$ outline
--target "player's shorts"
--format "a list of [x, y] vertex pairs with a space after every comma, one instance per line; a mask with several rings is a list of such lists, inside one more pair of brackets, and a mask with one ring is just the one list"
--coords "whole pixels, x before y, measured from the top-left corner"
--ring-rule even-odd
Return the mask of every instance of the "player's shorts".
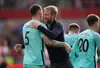
[[45, 68], [45, 66], [43, 65], [36, 65], [28, 64], [24, 64], [24, 68]]
[[58, 63], [51, 63], [50, 68], [74, 68], [70, 60], [71, 59], [67, 59], [66, 61]]

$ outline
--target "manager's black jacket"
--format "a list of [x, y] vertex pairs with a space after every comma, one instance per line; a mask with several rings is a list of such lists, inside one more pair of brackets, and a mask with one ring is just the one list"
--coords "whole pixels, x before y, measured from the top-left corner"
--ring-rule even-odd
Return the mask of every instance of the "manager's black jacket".
[[[51, 39], [53, 39], [59, 41], [63, 41], [64, 43], [64, 32], [62, 24], [56, 21], [53, 21], [53, 22], [48, 29], [46, 29], [40, 25], [39, 27], [38, 25], [38, 30], [39, 30], [43, 33], [48, 37]], [[69, 55], [67, 51], [66, 51], [64, 47], [53, 47], [47, 46], [47, 51], [48, 49], [49, 56], [51, 63], [59, 63], [63, 62], [64, 64], [64, 60], [66, 63], [66, 61], [69, 57]]]

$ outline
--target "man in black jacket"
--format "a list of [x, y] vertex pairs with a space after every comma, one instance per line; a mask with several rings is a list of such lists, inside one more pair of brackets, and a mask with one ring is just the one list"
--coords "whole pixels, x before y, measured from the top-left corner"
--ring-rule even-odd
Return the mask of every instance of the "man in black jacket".
[[[58, 14], [58, 10], [57, 7], [50, 5], [52, 6], [48, 6], [44, 8], [44, 20], [43, 20], [46, 25], [47, 25], [48, 29], [46, 29], [39, 24], [40, 23], [35, 23], [31, 24], [32, 27], [37, 29], [41, 31], [43, 33], [48, 37], [51, 39], [54, 39], [55, 40], [64, 42], [64, 34], [63, 25], [62, 27], [61, 23], [57, 22], [56, 19]], [[68, 52], [66, 51], [64, 47], [60, 47], [56, 48], [58, 47], [53, 47], [47, 46], [47, 48], [49, 56], [51, 63], [50, 68], [73, 68], [73, 65], [71, 63]]]

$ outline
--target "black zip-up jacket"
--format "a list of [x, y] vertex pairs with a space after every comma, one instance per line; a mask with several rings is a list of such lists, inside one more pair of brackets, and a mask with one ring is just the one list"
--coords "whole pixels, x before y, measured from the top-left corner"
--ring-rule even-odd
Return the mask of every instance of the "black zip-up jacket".
[[[55, 21], [51, 24], [50, 28], [46, 29], [40, 25], [39, 27], [38, 25], [38, 30], [39, 30], [47, 36], [48, 38], [53, 39], [55, 40], [64, 42], [64, 32], [62, 24], [58, 22]], [[63, 62], [64, 64], [64, 60], [65, 61], [69, 58], [69, 54], [68, 53], [65, 49], [64, 47], [54, 47], [46, 46], [49, 54], [49, 56], [51, 63], [57, 63], [61, 62], [59, 63]]]

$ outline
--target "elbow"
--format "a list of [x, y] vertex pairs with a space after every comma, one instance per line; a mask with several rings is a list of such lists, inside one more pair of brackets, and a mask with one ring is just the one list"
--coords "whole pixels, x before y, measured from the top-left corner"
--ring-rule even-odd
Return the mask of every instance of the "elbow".
[[50, 43], [45, 43], [48, 45], [50, 45]]
[[50, 42], [46, 42], [47, 45], [50, 46], [53, 44]]
[[65, 47], [68, 53], [71, 53], [72, 49], [69, 45], [65, 45]]
[[54, 47], [55, 45], [55, 41], [50, 41], [46, 43], [49, 47], [50, 46]]
[[69, 48], [68, 53], [71, 53], [72, 49], [73, 48]]

